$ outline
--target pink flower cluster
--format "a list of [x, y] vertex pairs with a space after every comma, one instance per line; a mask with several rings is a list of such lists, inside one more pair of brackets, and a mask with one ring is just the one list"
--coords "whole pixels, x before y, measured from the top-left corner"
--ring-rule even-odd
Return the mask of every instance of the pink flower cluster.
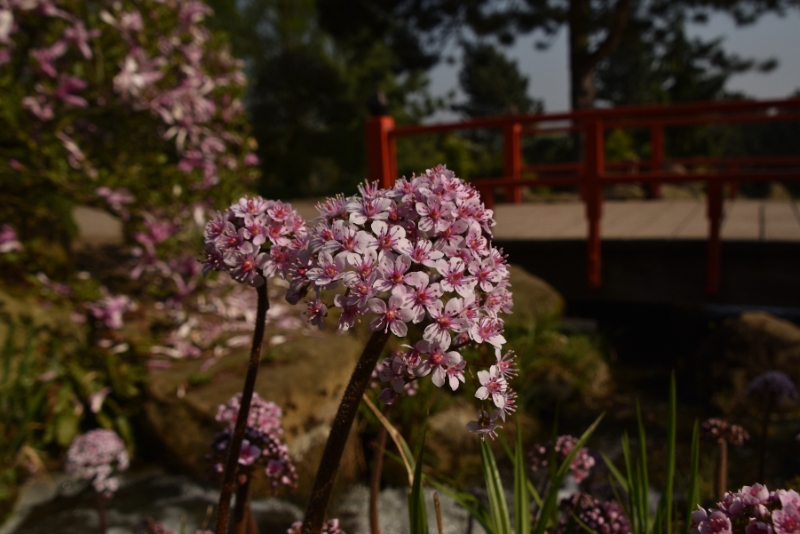
[[[374, 184], [359, 186], [359, 195], [348, 198], [335, 197], [317, 205], [320, 217], [291, 272], [292, 278], [287, 300], [296, 302], [311, 289], [313, 295], [307, 314], [310, 322], [320, 326], [330, 307], [340, 308], [339, 330], [348, 330], [357, 321], [366, 318], [372, 331], [390, 332], [401, 339], [408, 336], [410, 324], [421, 336], [407, 345], [405, 354], [388, 362], [390, 388], [382, 395], [387, 401], [402, 392], [406, 381], [430, 375], [437, 388], [446, 384], [454, 390], [465, 381], [466, 363], [458, 349], [487, 343], [499, 350], [505, 342], [501, 314], [510, 312], [512, 301], [505, 255], [491, 245], [493, 212], [485, 208], [477, 191], [442, 165], [409, 179], [401, 178], [391, 189], [380, 189]], [[477, 398], [492, 404], [490, 420], [504, 417], [514, 406], [509, 404], [508, 371], [499, 364], [481, 372]], [[334, 296], [332, 302], [322, 302], [323, 290], [331, 290], [342, 284], [346, 290]]]
[[[262, 466], [274, 489], [282, 485], [294, 488], [297, 481], [296, 469], [288, 454], [288, 447], [279, 439], [283, 432], [280, 421], [283, 411], [275, 404], [264, 400], [255, 392], [252, 400], [239, 458], [239, 474], [251, 475], [256, 466]], [[235, 422], [241, 405], [241, 393], [238, 393], [226, 404], [219, 406], [216, 420], [226, 424], [227, 428], [216, 435], [212, 444], [212, 452], [208, 457], [216, 473], [221, 473], [226, 460]]]
[[120, 330], [123, 326], [123, 315], [127, 312], [135, 310], [136, 306], [127, 295], [107, 295], [94, 302], [87, 303], [86, 306], [91, 315], [101, 323], [106, 328], [110, 330]]
[[[339, 527], [339, 519], [331, 519], [323, 523], [321, 534], [346, 534], [344, 530]], [[291, 527], [287, 530], [287, 534], [300, 534], [302, 527], [302, 522], [299, 521], [292, 524]]]
[[586, 493], [579, 492], [568, 498], [561, 500], [559, 507], [561, 513], [558, 523], [552, 530], [552, 534], [571, 534], [589, 532], [594, 532], [598, 534], [628, 534], [632, 532], [630, 523], [621, 505], [615, 501], [601, 502]]
[[289, 204], [278, 201], [266, 200], [261, 197], [244, 198], [223, 213], [219, 213], [207, 223], [204, 233], [205, 247], [204, 275], [213, 270], [227, 271], [234, 280], [256, 287], [264, 283], [264, 278], [276, 275], [286, 277], [292, 267], [299, 250], [306, 246], [308, 232], [305, 222]]
[[[149, 0], [126, 5], [119, 1], [99, 7], [99, 17], [86, 18], [54, 0], [6, 0], [0, 4], [0, 67], [14, 60], [16, 50], [29, 50], [34, 81], [32, 94], [23, 97], [21, 104], [36, 120], [43, 123], [53, 121], [63, 109], [89, 107], [89, 94], [94, 93], [87, 81], [71, 74], [75, 62], [94, 61], [94, 47], [109, 46], [109, 39], [126, 52], [113, 79], [113, 90], [121, 97], [121, 102], [135, 111], [148, 111], [162, 122], [164, 139], [173, 139], [181, 159], [179, 167], [188, 173], [200, 168], [202, 174], [201, 187], [210, 187], [219, 182], [219, 167], [233, 169], [240, 165], [238, 160], [229, 154], [228, 146], [242, 147], [243, 141], [233, 128], [227, 131], [219, 127], [243, 116], [243, 107], [240, 101], [222, 93], [219, 88], [244, 85], [242, 62], [232, 58], [226, 48], [212, 45], [212, 33], [200, 23], [212, 10], [200, 0]], [[98, 176], [67, 127], [55, 133], [67, 152], [72, 168], [82, 168], [92, 177]], [[56, 40], [30, 43], [26, 34], [31, 33], [31, 24], [39, 25], [46, 21], [58, 31]], [[163, 13], [170, 13], [175, 23], [160, 24], [156, 40], [148, 32], [147, 25], [156, 25]], [[95, 104], [107, 105], [112, 94], [102, 92]]]
[[2, 224], [0, 227], [0, 254], [16, 251], [21, 251], [23, 248], [17, 237], [16, 231], [8, 224]]
[[[570, 471], [575, 481], [579, 483], [585, 479], [590, 473], [595, 464], [595, 460], [590, 454], [588, 449], [584, 447], [579, 450], [572, 462], [570, 466]], [[535, 445], [529, 453], [529, 458], [531, 465], [531, 470], [537, 472], [548, 468], [551, 453], [550, 452], [551, 442], [544, 445]], [[562, 435], [557, 438], [555, 446], [555, 459], [556, 467], [566, 460], [567, 456], [571, 453], [578, 441], [578, 438], [568, 435]]]
[[[257, 393], [254, 393], [248, 414], [247, 425], [261, 432], [279, 437], [283, 434], [281, 423], [283, 413], [281, 409], [277, 404], [263, 400]], [[233, 429], [241, 406], [242, 393], [238, 393], [225, 404], [219, 406], [215, 420]]]
[[770, 493], [765, 485], [755, 484], [751, 486], [744, 486], [739, 491], [726, 493], [722, 501], [718, 503], [716, 509], [707, 510], [700, 508], [693, 513], [691, 534], [800, 534], [800, 495], [793, 490], [778, 490]]
[[115, 471], [123, 471], [127, 469], [129, 464], [129, 458], [123, 441], [114, 431], [98, 429], [76, 437], [68, 449], [65, 468], [67, 473], [92, 482], [94, 488], [97, 492], [109, 495], [118, 489], [118, 480], [112, 476]]

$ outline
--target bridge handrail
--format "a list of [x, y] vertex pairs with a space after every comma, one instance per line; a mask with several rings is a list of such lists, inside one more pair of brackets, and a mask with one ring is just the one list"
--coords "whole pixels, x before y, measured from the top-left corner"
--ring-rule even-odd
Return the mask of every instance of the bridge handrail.
[[[657, 198], [662, 182], [706, 182], [709, 231], [707, 266], [707, 291], [712, 295], [719, 291], [721, 246], [720, 231], [723, 214], [723, 191], [727, 183], [734, 195], [740, 181], [800, 180], [800, 156], [733, 156], [665, 158], [664, 128], [669, 127], [716, 124], [800, 121], [800, 97], [785, 99], [699, 102], [671, 105], [661, 104], [578, 110], [569, 112], [545, 114], [541, 113], [491, 117], [436, 124], [396, 126], [391, 116], [370, 117], [365, 124], [369, 178], [387, 187], [392, 185], [397, 176], [396, 139], [402, 137], [448, 132], [459, 130], [498, 129], [503, 132], [504, 177], [471, 179], [489, 208], [494, 206], [493, 190], [498, 187], [505, 188], [507, 201], [522, 202], [522, 186], [579, 186], [586, 209], [588, 228], [587, 256], [587, 276], [589, 287], [598, 288], [602, 285], [601, 264], [600, 219], [602, 214], [603, 186], [615, 183], [639, 182], [647, 184]], [[559, 132], [582, 132], [581, 161], [523, 165], [521, 136], [541, 135]], [[650, 158], [636, 161], [605, 161], [604, 132], [610, 128], [649, 129], [651, 138]], [[537, 177], [523, 176], [537, 172]], [[539, 125], [549, 123], [556, 125], [544, 127]]]

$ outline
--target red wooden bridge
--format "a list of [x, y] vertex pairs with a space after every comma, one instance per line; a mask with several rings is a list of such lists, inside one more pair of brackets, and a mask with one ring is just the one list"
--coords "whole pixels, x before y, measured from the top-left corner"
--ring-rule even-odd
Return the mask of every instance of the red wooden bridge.
[[[589, 288], [597, 289], [602, 287], [601, 224], [604, 203], [603, 188], [611, 184], [636, 183], [647, 185], [657, 198], [663, 183], [701, 182], [705, 184], [706, 212], [708, 223], [706, 254], [706, 292], [713, 295], [719, 292], [721, 261], [721, 231], [724, 213], [726, 184], [728, 193], [734, 196], [741, 182], [800, 181], [800, 149], [793, 155], [781, 155], [702, 157], [669, 157], [665, 152], [665, 130], [669, 128], [725, 124], [747, 124], [789, 122], [800, 123], [800, 98], [782, 100], [756, 101], [720, 101], [673, 105], [653, 105], [584, 110], [565, 113], [505, 116], [443, 124], [396, 126], [392, 116], [379, 116], [368, 119], [366, 129], [369, 178], [389, 187], [397, 176], [396, 140], [400, 137], [472, 130], [497, 130], [503, 133], [504, 176], [471, 180], [489, 206], [493, 207], [495, 190], [503, 190], [505, 199], [517, 204], [522, 202], [522, 187], [578, 187], [584, 205], [587, 227], [587, 276]], [[522, 161], [522, 137], [553, 134], [560, 132], [574, 133], [580, 140], [581, 158], [574, 162], [540, 164]], [[605, 142], [607, 131], [612, 129], [647, 129], [650, 137], [650, 156], [648, 160], [606, 162]], [[764, 206], [754, 208], [766, 214]], [[791, 204], [796, 217], [796, 204]]]

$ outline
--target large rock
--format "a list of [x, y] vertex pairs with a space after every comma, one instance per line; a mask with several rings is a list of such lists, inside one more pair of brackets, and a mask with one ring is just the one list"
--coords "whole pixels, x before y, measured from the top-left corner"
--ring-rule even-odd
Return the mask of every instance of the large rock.
[[509, 265], [511, 288], [514, 303], [513, 313], [505, 317], [506, 322], [524, 326], [544, 320], [558, 319], [564, 310], [564, 299], [553, 287], [543, 280], [531, 274], [520, 266]]
[[[284, 437], [298, 470], [299, 486], [294, 496], [302, 500], [308, 494], [340, 399], [363, 344], [354, 336], [315, 333], [299, 336], [271, 349], [266, 346], [255, 390], [265, 399], [277, 403], [283, 410]], [[221, 426], [214, 419], [218, 406], [242, 390], [249, 354], [239, 353], [224, 358], [209, 372], [201, 372], [202, 360], [177, 361], [170, 369], [152, 371], [148, 381], [148, 398], [144, 406], [145, 421], [153, 437], [172, 460], [185, 469], [201, 474], [208, 468], [203, 456], [208, 452], [211, 439]], [[357, 442], [352, 438], [340, 471], [340, 480], [352, 479], [355, 466]]]
[[771, 370], [780, 370], [786, 372], [796, 384], [800, 384], [800, 327], [790, 322], [762, 312], [743, 313], [740, 317], [727, 319], [710, 337], [700, 351], [700, 360], [710, 366], [712, 381], [712, 390], [716, 402], [723, 407], [730, 407], [740, 399], [749, 381], [759, 374]]

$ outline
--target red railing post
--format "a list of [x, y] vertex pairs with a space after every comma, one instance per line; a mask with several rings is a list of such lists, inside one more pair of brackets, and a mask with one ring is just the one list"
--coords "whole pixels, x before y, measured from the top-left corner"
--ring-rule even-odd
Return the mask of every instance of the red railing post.
[[602, 213], [602, 201], [603, 195], [600, 177], [604, 172], [605, 168], [604, 153], [604, 130], [602, 121], [598, 115], [591, 115], [586, 118], [584, 125], [584, 184], [582, 188], [588, 222], [587, 259], [587, 272], [588, 286], [593, 289], [601, 288], [602, 282], [602, 266], [600, 232], [600, 220]]
[[[663, 171], [664, 159], [664, 133], [663, 124], [656, 123], [651, 126], [651, 155], [650, 170], [656, 172]], [[661, 182], [652, 182], [650, 185], [650, 198], [657, 199], [661, 198]]]
[[391, 187], [395, 183], [396, 174], [395, 169], [396, 165], [395, 160], [394, 139], [389, 135], [396, 125], [392, 116], [381, 115], [367, 118], [365, 127], [368, 180], [373, 181], [378, 181], [383, 188]]
[[721, 261], [721, 241], [720, 234], [723, 212], [723, 182], [719, 180], [712, 180], [708, 182], [707, 199], [707, 214], [709, 221], [709, 238], [707, 246], [707, 293], [713, 295], [719, 293], [720, 283]]
[[[736, 177], [728, 182], [728, 198], [733, 199], [737, 198], [739, 187], [739, 182]], [[737, 174], [741, 171], [739, 163], [730, 163], [728, 166], [728, 172], [733, 175]]]
[[[510, 178], [514, 180], [520, 180], [522, 167], [521, 156], [521, 141], [522, 123], [509, 123], [504, 126], [504, 173], [506, 178]], [[520, 184], [507, 187], [506, 194], [506, 202], [522, 203], [522, 192]]]

